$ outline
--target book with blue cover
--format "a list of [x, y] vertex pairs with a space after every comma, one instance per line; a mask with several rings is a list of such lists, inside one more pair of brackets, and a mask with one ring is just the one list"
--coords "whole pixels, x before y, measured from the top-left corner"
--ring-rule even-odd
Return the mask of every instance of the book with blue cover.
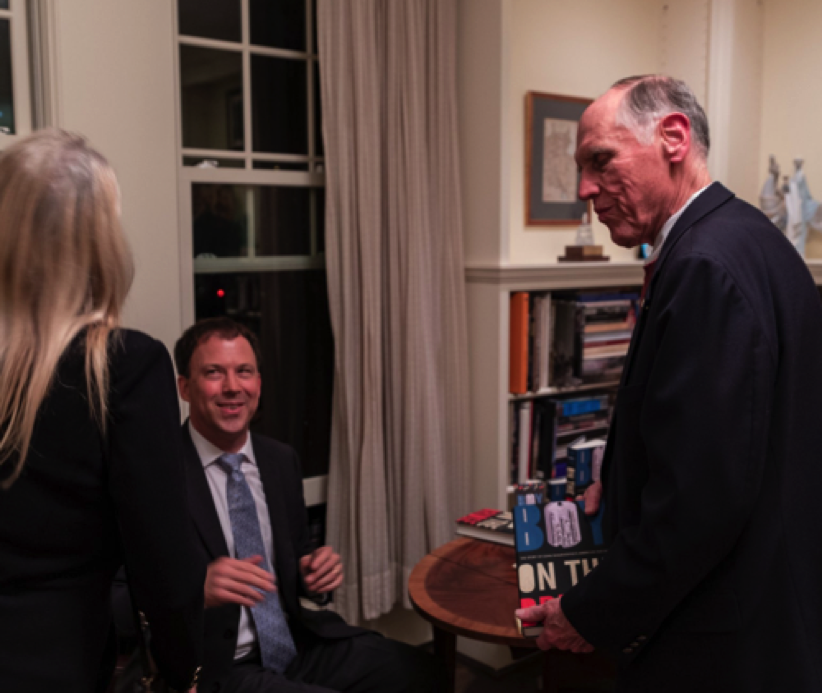
[[[603, 505], [595, 516], [585, 516], [583, 501], [559, 501], [547, 503], [519, 505], [513, 508], [514, 531], [520, 608], [531, 607], [561, 596], [592, 570], [597, 567], [607, 552], [602, 529]], [[517, 622], [521, 634], [527, 637], [536, 637], [542, 630], [541, 623]]]

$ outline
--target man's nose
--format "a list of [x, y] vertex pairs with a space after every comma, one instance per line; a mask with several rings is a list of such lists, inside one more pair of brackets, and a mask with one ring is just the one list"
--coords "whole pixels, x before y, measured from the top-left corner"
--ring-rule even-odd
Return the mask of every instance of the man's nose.
[[226, 376], [223, 382], [223, 390], [225, 391], [234, 392], [239, 390], [239, 381], [236, 374], [230, 371], [226, 375]]
[[584, 171], [581, 171], [578, 193], [579, 200], [588, 200], [593, 198], [598, 194], [599, 190], [597, 183], [592, 176]]

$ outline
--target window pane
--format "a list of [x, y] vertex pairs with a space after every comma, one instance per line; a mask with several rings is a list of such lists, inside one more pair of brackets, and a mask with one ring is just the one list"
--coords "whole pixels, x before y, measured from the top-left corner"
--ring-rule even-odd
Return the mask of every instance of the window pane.
[[179, 33], [183, 35], [237, 42], [242, 41], [241, 26], [241, 5], [240, 0], [178, 0]]
[[248, 257], [249, 237], [249, 219], [253, 225], [255, 255], [260, 256], [307, 256], [311, 254], [310, 225], [311, 189], [306, 187], [278, 186], [258, 186], [194, 183], [192, 189], [193, 257]]
[[315, 155], [319, 157], [324, 157], [324, 145], [322, 131], [322, 114], [321, 91], [319, 66], [317, 62], [314, 62], [314, 104], [315, 118], [314, 122], [315, 136]]
[[[189, 167], [212, 168], [239, 168], [241, 169], [245, 167], [245, 161], [241, 159], [215, 158], [191, 157], [183, 157], [183, 166]], [[214, 166], [215, 162], [218, 165]]]
[[258, 256], [282, 256], [293, 255], [306, 256], [311, 254], [310, 237], [310, 189], [303, 187], [279, 187], [267, 186], [255, 188], [255, 222], [256, 238], [255, 251]]
[[325, 188], [318, 188], [313, 191], [317, 229], [317, 253], [325, 253]]
[[10, 20], [0, 20], [0, 127], [7, 128], [10, 135], [15, 133], [13, 102], [11, 55], [10, 28]]
[[239, 257], [246, 256], [248, 252], [247, 220], [245, 187], [222, 184], [192, 184], [193, 257]]
[[251, 43], [256, 45], [300, 51], [306, 51], [306, 18], [305, 0], [278, 0], [274, 2], [270, 0], [249, 0], [251, 36]]
[[312, 24], [312, 35], [311, 52], [316, 55], [320, 52], [319, 51], [317, 36], [317, 13], [316, 0], [310, 0], [311, 4]]
[[304, 477], [326, 474], [328, 470], [334, 351], [329, 315], [325, 270], [248, 273], [204, 274], [195, 276], [196, 319], [227, 315], [246, 325], [260, 337], [263, 358], [262, 371], [263, 387], [260, 407], [251, 429], [293, 446], [301, 458]]
[[265, 170], [283, 170], [304, 171], [308, 171], [309, 167], [307, 162], [303, 163], [299, 162], [264, 161], [258, 160], [253, 161], [253, 168]]
[[9, 9], [9, 0], [0, 0], [0, 9]]
[[253, 143], [254, 151], [272, 153], [307, 154], [307, 113], [306, 62], [258, 55], [251, 55]]
[[183, 146], [190, 148], [234, 150], [243, 150], [244, 144], [242, 81], [242, 53], [180, 45], [181, 90]]

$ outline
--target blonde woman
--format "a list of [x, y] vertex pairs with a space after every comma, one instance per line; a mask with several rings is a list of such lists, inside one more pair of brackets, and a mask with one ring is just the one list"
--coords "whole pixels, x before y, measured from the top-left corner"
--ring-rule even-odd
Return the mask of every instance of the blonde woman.
[[34, 693], [82, 693], [104, 689], [113, 665], [109, 600], [112, 576], [124, 560], [136, 599], [152, 626], [154, 656], [169, 685], [182, 689], [192, 687], [200, 660], [204, 567], [191, 548], [179, 444], [179, 413], [170, 358], [162, 344], [141, 333], [117, 327], [132, 278], [132, 261], [119, 221], [119, 190], [112, 168], [82, 138], [57, 130], [41, 131], [2, 152], [0, 161], [0, 691]]

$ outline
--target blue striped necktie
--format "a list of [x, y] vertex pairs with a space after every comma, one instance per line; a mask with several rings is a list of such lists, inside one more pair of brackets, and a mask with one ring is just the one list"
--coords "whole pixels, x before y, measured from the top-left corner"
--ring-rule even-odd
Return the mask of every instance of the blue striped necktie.
[[[237, 560], [258, 555], [263, 556], [262, 569], [273, 573], [266, 557], [256, 506], [249, 486], [241, 469], [244, 454], [224, 453], [217, 462], [227, 475], [226, 497], [235, 545], [235, 553]], [[275, 593], [265, 594], [265, 600], [252, 607], [251, 612], [257, 632], [263, 666], [278, 673], [283, 673], [296, 655], [296, 648], [280, 603], [279, 595]]]

